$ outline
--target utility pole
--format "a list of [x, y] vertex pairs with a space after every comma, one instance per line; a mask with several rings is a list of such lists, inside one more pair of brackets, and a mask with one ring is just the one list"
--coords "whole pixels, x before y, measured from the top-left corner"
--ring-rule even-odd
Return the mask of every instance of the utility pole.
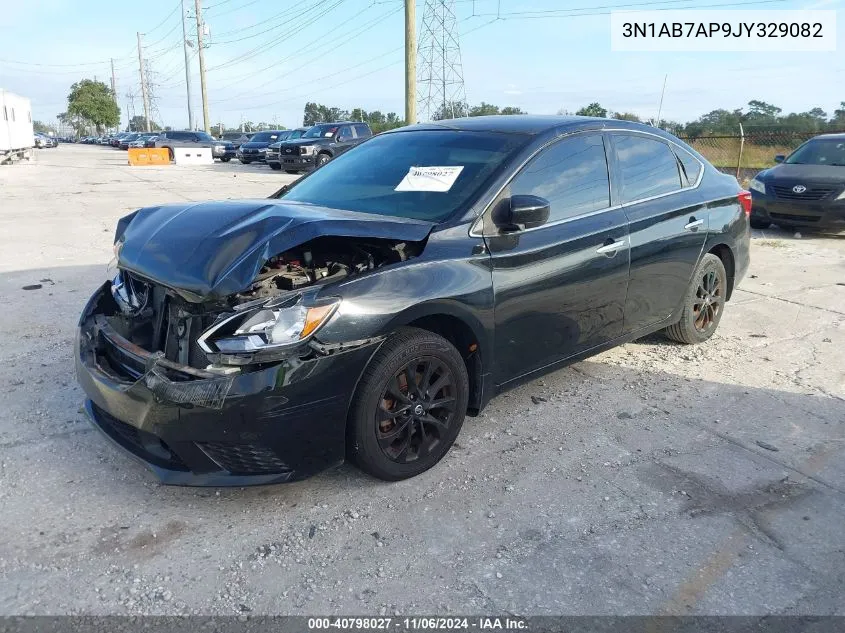
[[145, 118], [145, 131], [150, 132], [151, 130], [149, 116], [149, 103], [147, 89], [145, 70], [142, 51], [141, 36], [140, 32], [137, 32], [138, 52], [140, 76]]
[[[116, 81], [114, 67], [113, 59], [114, 58], [110, 59], [111, 71], [111, 88], [113, 99], [116, 106], [117, 104], [116, 85]], [[119, 123], [118, 126], [119, 129]]]
[[188, 129], [192, 130], [194, 129], [191, 99], [191, 84], [190, 61], [188, 49], [188, 45], [186, 19], [185, 0], [181, 0], [182, 21], [183, 39], [183, 47], [185, 62], [185, 67], [187, 98], [188, 120]]
[[405, 117], [406, 125], [416, 124], [416, 37], [415, 14], [415, 0], [405, 0]]
[[207, 93], [206, 80], [206, 74], [203, 47], [203, 25], [201, 4], [201, 0], [195, 0], [195, 7], [197, 27], [197, 40], [200, 70], [200, 79], [202, 99], [203, 117], [204, 131], [210, 134]]

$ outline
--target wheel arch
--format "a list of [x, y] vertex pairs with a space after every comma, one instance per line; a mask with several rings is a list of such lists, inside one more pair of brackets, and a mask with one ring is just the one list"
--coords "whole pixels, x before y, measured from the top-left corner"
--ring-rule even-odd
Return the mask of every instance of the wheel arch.
[[726, 301], [731, 299], [735, 283], [735, 257], [731, 247], [724, 243], [718, 243], [710, 247], [707, 253], [715, 255], [721, 260], [726, 272], [728, 279], [728, 287], [726, 297]]
[[450, 303], [430, 302], [414, 306], [397, 315], [384, 330], [391, 332], [400, 327], [414, 327], [432, 332], [441, 336], [450, 342], [458, 351], [466, 365], [470, 388], [468, 404], [469, 413], [474, 416], [482, 409], [484, 401], [484, 368], [490, 366], [492, 349], [485, 329], [478, 317], [463, 307]]

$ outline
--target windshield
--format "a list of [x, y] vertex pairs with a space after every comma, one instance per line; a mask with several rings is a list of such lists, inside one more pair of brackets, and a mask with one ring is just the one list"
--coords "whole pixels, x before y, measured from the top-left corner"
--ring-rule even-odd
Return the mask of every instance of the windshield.
[[224, 133], [222, 137], [222, 139], [227, 140], [234, 140], [239, 138], [243, 135], [241, 132], [237, 132], [233, 133], [229, 132], [231, 133]]
[[784, 162], [790, 164], [826, 165], [837, 166], [845, 166], [845, 140], [841, 139], [812, 139], [793, 152]]
[[330, 124], [328, 125], [316, 125], [306, 131], [302, 136], [302, 138], [332, 137], [337, 130], [339, 126]]
[[483, 132], [421, 130], [377, 136], [331, 161], [291, 188], [282, 199], [347, 210], [440, 222], [468, 204], [498, 170], [528, 139], [523, 135]]
[[289, 137], [288, 135], [288, 140], [300, 138], [303, 134], [305, 130], [301, 130], [297, 129], [290, 132]]
[[257, 133], [251, 138], [251, 142], [273, 142], [279, 139], [280, 135], [279, 132], [271, 132], [261, 132]]

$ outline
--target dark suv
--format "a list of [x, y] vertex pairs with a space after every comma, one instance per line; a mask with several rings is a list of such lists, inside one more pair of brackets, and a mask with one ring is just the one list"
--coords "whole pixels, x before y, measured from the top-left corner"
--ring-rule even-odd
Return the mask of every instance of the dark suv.
[[267, 164], [274, 170], [281, 170], [282, 168], [280, 152], [282, 144], [288, 141], [292, 141], [300, 138], [310, 129], [303, 127], [285, 131], [285, 135], [281, 137], [279, 141], [274, 142], [267, 147], [266, 160]]
[[267, 153], [267, 148], [271, 144], [284, 140], [289, 132], [285, 130], [269, 130], [255, 133], [251, 139], [242, 143], [236, 150], [236, 155], [242, 164], [249, 164], [253, 162], [265, 162]]
[[466, 415], [477, 415], [495, 395], [582, 358], [660, 330], [679, 343], [699, 343], [711, 338], [749, 264], [751, 195], [679, 139], [651, 126], [603, 118], [503, 116], [467, 118], [412, 126], [380, 134], [265, 199], [153, 204], [119, 220], [115, 237], [117, 276], [101, 285], [84, 308], [77, 333], [75, 363], [90, 418], [108, 437], [143, 460], [168, 484], [237, 485], [297, 480], [350, 458], [371, 474], [391, 481], [416, 475], [437, 463], [453, 445]]
[[333, 158], [359, 144], [373, 135], [369, 125], [365, 123], [347, 122], [320, 123], [312, 127], [297, 140], [284, 142], [280, 147], [280, 162], [287, 173], [298, 173], [302, 171], [309, 171], [328, 162]]
[[173, 149], [183, 147], [193, 148], [198, 147], [211, 148], [213, 158], [219, 159], [223, 162], [228, 162], [235, 157], [235, 150], [233, 145], [227, 141], [217, 140], [204, 131], [165, 131], [160, 133], [154, 147], [169, 149], [171, 161], [174, 156]]

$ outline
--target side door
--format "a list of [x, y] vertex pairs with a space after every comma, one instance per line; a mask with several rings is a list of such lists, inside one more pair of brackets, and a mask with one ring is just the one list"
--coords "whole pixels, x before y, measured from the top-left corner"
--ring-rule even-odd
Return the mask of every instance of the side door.
[[[629, 257], [627, 220], [623, 211], [612, 203], [605, 145], [602, 133], [581, 133], [557, 140], [543, 149], [524, 166], [504, 189], [485, 214], [483, 232], [490, 255], [495, 299], [495, 357], [494, 380], [499, 386], [620, 336], [628, 279]], [[550, 202], [549, 220], [539, 227], [504, 232], [493, 224], [491, 214], [498, 204], [509, 204], [511, 195], [537, 195]]]
[[336, 156], [346, 151], [356, 143], [351, 125], [341, 125], [338, 130], [335, 137], [335, 142], [333, 147], [334, 155]]
[[364, 124], [356, 124], [352, 127], [355, 134], [355, 140], [354, 145], [357, 145], [366, 140], [372, 136], [372, 132], [368, 125]]
[[[625, 306], [624, 333], [636, 332], [667, 319], [681, 303], [706, 240], [710, 216], [697, 188], [702, 169], [691, 183], [674, 151], [684, 151], [658, 136], [626, 131], [609, 133], [613, 151], [611, 156], [617, 196], [628, 218], [630, 230], [631, 266], [628, 294]], [[685, 152], [688, 158], [702, 167], [693, 156]]]

